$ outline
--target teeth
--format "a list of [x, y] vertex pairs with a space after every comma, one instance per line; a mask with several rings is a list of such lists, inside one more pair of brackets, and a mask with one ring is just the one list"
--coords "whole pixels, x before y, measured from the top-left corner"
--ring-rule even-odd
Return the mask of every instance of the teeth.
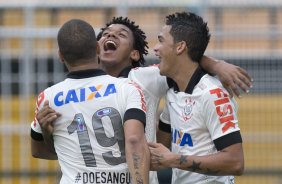
[[116, 43], [110, 40], [105, 43], [106, 44], [113, 44], [116, 48]]
[[117, 44], [113, 41], [109, 40], [105, 42], [104, 47], [105, 50], [116, 50], [117, 46]]

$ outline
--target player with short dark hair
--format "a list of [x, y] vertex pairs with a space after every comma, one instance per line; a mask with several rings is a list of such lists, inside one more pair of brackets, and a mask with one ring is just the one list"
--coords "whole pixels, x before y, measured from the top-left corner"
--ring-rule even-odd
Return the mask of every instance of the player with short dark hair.
[[151, 157], [151, 168], [156, 170], [173, 167], [172, 183], [175, 184], [183, 183], [187, 184], [202, 183], [220, 183], [229, 184], [234, 182], [234, 177], [231, 175], [242, 175], [244, 168], [244, 157], [242, 145], [242, 140], [238, 124], [237, 111], [237, 105], [234, 98], [230, 96], [219, 80], [215, 77], [208, 74], [203, 70], [199, 64], [200, 59], [204, 53], [210, 39], [210, 34], [207, 25], [200, 16], [193, 13], [182, 12], [169, 15], [166, 18], [166, 22], [158, 36], [158, 42], [154, 48], [156, 55], [160, 60], [160, 74], [170, 78], [170, 88], [166, 95], [166, 106], [160, 117], [160, 131], [167, 132], [166, 137], [157, 140], [161, 142], [165, 139], [171, 140], [171, 151], [161, 144], [150, 143]]
[[146, 122], [146, 106], [143, 92], [137, 84], [131, 81], [110, 76], [99, 68], [98, 59], [99, 48], [93, 27], [86, 22], [78, 19], [72, 19], [64, 24], [60, 29], [58, 33], [57, 39], [59, 47], [59, 55], [61, 60], [66, 66], [69, 72], [66, 79], [46, 89], [40, 94], [38, 98], [36, 111], [40, 111], [49, 101], [49, 106], [61, 116], [52, 122], [48, 122], [42, 121], [38, 122], [36, 118], [31, 124], [32, 150], [32, 154], [36, 156], [36, 148], [37, 142], [45, 141], [50, 147], [54, 146], [62, 172], [61, 184], [78, 183], [148, 183], [149, 169], [149, 152], [144, 130]]

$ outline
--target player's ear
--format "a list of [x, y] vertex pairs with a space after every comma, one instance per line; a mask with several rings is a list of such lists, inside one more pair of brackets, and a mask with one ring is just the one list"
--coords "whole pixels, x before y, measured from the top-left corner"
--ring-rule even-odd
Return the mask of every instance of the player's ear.
[[100, 57], [99, 59], [100, 51], [101, 51], [100, 48], [99, 44], [97, 42], [96, 49], [96, 55], [98, 64], [100, 64]]
[[181, 41], [177, 43], [175, 44], [177, 44], [176, 47], [176, 51], [177, 55], [179, 55], [186, 51], [187, 47], [186, 42], [185, 41]]
[[136, 61], [138, 61], [140, 58], [140, 54], [138, 50], [133, 50], [132, 52], [131, 50], [130, 56], [131, 60]]
[[96, 45], [96, 55], [99, 55], [100, 53], [100, 47], [98, 43]]
[[65, 63], [65, 60], [62, 54], [58, 48], [58, 54], [61, 62], [64, 63]]

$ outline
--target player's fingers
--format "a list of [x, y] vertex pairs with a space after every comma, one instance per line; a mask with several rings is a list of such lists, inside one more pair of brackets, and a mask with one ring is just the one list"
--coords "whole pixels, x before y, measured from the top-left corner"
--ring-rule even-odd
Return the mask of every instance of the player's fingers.
[[53, 125], [54, 121], [58, 118], [56, 114], [55, 114], [51, 116], [50, 116], [46, 119], [46, 123], [48, 123], [48, 125]]
[[37, 119], [38, 122], [41, 127], [45, 127], [46, 122], [46, 118], [44, 117], [40, 119]]
[[228, 92], [231, 98], [233, 97], [233, 93], [231, 88], [227, 87], [224, 88], [228, 91]]
[[49, 101], [47, 100], [45, 101], [44, 102], [43, 106], [49, 106]]
[[233, 97], [233, 92], [237, 97], [241, 98], [241, 95], [239, 90], [234, 82], [233, 82], [229, 84], [227, 88], [226, 88], [229, 93], [230, 96]]
[[45, 116], [48, 112], [48, 107], [47, 106], [43, 106], [43, 108], [41, 110], [37, 112], [37, 116], [40, 117]]
[[39, 121], [38, 119], [39, 124], [44, 127], [47, 126], [55, 120], [57, 119], [57, 117], [56, 113], [50, 113], [40, 119]]
[[250, 88], [253, 86], [253, 81], [254, 81], [252, 77], [249, 75], [247, 71], [242, 68], [239, 68], [240, 74], [239, 76], [238, 74], [238, 76], [242, 82]]
[[241, 68], [239, 68], [240, 73], [246, 78], [246, 82], [249, 81], [249, 82], [253, 82], [253, 79], [248, 73], [245, 69]]
[[44, 107], [36, 114], [36, 118], [39, 120], [43, 118], [49, 114], [51, 113], [55, 113], [56, 112], [52, 109], [48, 107]]
[[158, 144], [153, 142], [148, 142], [149, 149], [150, 148], [157, 148], [158, 146]]
[[62, 115], [60, 113], [56, 112], [55, 112], [58, 118], [59, 117]]
[[245, 93], [249, 93], [250, 86], [248, 85], [250, 84], [248, 84], [241, 79], [239, 80], [240, 79], [236, 80], [235, 79], [235, 83], [239, 88], [240, 86], [241, 90], [245, 92]]

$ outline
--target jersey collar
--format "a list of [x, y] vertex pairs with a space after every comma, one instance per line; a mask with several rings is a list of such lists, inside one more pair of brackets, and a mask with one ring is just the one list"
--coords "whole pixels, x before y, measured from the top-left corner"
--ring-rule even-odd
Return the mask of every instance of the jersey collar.
[[123, 78], [127, 78], [129, 74], [130, 70], [131, 72], [132, 66], [127, 66], [129, 67], [126, 67], [122, 70], [118, 76], [118, 77]]
[[67, 78], [78, 79], [87, 78], [94, 77], [102, 75], [106, 75], [106, 74], [103, 70], [99, 69], [90, 69], [88, 70], [84, 70], [71, 72], [67, 74]]
[[[206, 74], [208, 73], [205, 71], [199, 66], [193, 74], [188, 84], [188, 85], [185, 90], [185, 93], [192, 94], [194, 88], [198, 83], [202, 77]], [[173, 79], [167, 77], [167, 81], [169, 88], [173, 88], [175, 93], [179, 92], [179, 89], [176, 82], [172, 80]]]

